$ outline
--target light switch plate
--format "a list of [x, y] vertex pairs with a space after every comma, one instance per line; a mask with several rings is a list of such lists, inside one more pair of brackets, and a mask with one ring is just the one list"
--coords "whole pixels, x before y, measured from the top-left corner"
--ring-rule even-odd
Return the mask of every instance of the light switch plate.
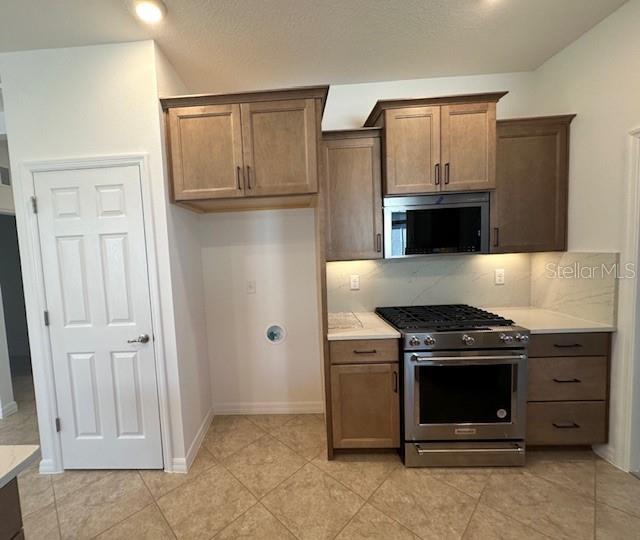
[[360, 288], [360, 276], [356, 274], [350, 276], [350, 290], [359, 290]]
[[256, 292], [256, 281], [254, 280], [248, 280], [247, 283], [247, 294], [255, 294]]
[[495, 269], [495, 285], [504, 285], [505, 283], [505, 270], [503, 269]]

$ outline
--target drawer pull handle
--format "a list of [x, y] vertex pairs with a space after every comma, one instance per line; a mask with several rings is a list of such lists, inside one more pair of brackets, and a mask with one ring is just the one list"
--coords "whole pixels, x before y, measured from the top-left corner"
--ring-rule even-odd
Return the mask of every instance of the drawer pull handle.
[[582, 344], [576, 343], [572, 344], [554, 344], [553, 346], [557, 348], [563, 348], [561, 349], [572, 348], [578, 348], [582, 347]]
[[394, 393], [398, 393], [398, 375], [397, 371], [394, 371], [393, 374], [393, 391]]
[[554, 422], [553, 426], [558, 429], [576, 429], [580, 428], [580, 425], [574, 422], [562, 422], [558, 423]]
[[553, 378], [553, 381], [557, 383], [581, 383], [581, 380], [576, 378], [567, 379], [563, 379]]
[[374, 349], [369, 349], [371, 350], [354, 350], [353, 352], [356, 354], [376, 354], [378, 350]]

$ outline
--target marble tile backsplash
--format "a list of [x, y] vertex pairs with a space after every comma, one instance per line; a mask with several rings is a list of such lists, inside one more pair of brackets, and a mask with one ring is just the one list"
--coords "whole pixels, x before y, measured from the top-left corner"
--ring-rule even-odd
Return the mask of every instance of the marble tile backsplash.
[[[327, 264], [328, 308], [330, 312], [353, 311], [372, 311], [379, 306], [440, 304], [445, 303], [464, 303], [480, 306], [521, 306], [530, 304], [530, 256], [526, 254], [506, 255], [461, 255], [422, 257], [393, 260], [334, 262]], [[505, 285], [494, 285], [494, 272], [496, 268], [505, 269]], [[352, 274], [360, 275], [360, 291], [349, 290], [349, 279]]]
[[[530, 306], [548, 309], [607, 324], [615, 325], [617, 277], [608, 270], [618, 262], [618, 253], [569, 252], [565, 253], [512, 254], [504, 255], [460, 255], [423, 257], [393, 260], [335, 262], [327, 264], [328, 308], [330, 312], [373, 311], [377, 306], [465, 303], [477, 306], [509, 307]], [[494, 273], [496, 269], [505, 269], [505, 285], [494, 285]], [[360, 275], [360, 290], [351, 291], [349, 286], [351, 274]]]
[[557, 311], [585, 319], [612, 325], [616, 325], [617, 278], [619, 253], [612, 253], [566, 252], [568, 253], [537, 253], [531, 255], [531, 302], [533, 306]]

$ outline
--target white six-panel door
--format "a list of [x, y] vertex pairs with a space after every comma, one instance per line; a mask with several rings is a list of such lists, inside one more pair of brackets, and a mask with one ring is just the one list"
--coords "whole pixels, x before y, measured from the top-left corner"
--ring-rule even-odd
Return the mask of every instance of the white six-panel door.
[[[61, 422], [61, 438], [64, 468], [163, 468], [145, 237], [139, 168], [135, 166], [114, 167], [38, 172], [33, 175], [38, 206], [38, 221], [58, 409]], [[148, 343], [128, 342], [142, 335], [150, 336]]]

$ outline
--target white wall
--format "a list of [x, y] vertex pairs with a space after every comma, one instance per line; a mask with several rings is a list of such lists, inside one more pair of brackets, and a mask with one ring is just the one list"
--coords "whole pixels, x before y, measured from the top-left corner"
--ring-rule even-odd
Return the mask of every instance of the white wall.
[[[167, 215], [167, 193], [163, 167], [154, 46], [152, 42], [138, 42], [112, 45], [6, 53], [0, 55], [0, 66], [14, 187], [30, 181], [22, 176], [22, 165], [29, 161], [139, 153], [147, 153], [152, 189], [152, 206], [155, 225], [154, 240], [158, 258], [158, 286], [161, 297], [162, 325], [172, 433], [169, 450], [175, 458], [184, 460], [189, 441], [185, 444], [181, 412], [180, 363], [176, 341]], [[41, 313], [37, 312], [38, 301], [33, 268], [23, 259], [23, 272], [25, 279], [25, 295], [39, 412], [55, 405], [45, 401], [37, 388], [47, 385], [46, 374], [34, 368], [41, 362]], [[21, 252], [26, 254], [29, 241], [26, 226], [28, 201], [16, 198], [16, 208]], [[40, 421], [43, 460], [53, 458], [57, 451], [51, 425]]]
[[[168, 224], [171, 273], [177, 351], [179, 355], [180, 387], [184, 441], [186, 446], [186, 466], [190, 465], [196, 454], [202, 437], [209, 423], [211, 410], [211, 392], [202, 264], [201, 250], [199, 238], [199, 215], [172, 204], [167, 191], [166, 209]], [[160, 49], [155, 45], [156, 73], [159, 96], [186, 94], [188, 90]], [[159, 108], [163, 140], [164, 162], [167, 165], [164, 122]], [[169, 171], [165, 165], [165, 187], [169, 187]]]
[[510, 91], [497, 105], [497, 118], [512, 118], [528, 115], [532, 104], [534, 86], [532, 73], [516, 73], [497, 74], [457, 77], [450, 77], [342, 85], [331, 85], [322, 124], [323, 130], [346, 129], [361, 127], [377, 100], [388, 99], [445, 96], [474, 93], [505, 91]]
[[[638, 227], [638, 223], [629, 223], [626, 213], [628, 192], [627, 188], [630, 131], [640, 127], [640, 0], [631, 0], [572, 44], [549, 60], [535, 72], [536, 94], [534, 113], [539, 114], [578, 113], [571, 127], [571, 150], [569, 204], [569, 249], [586, 251], [620, 251], [623, 264], [630, 259], [626, 244], [629, 232]], [[610, 444], [601, 450], [607, 458], [626, 469], [630, 464], [631, 400], [634, 362], [638, 374], [638, 360], [627, 355], [637, 329], [630, 326], [631, 316], [619, 318], [619, 331], [614, 337], [611, 385]], [[629, 291], [624, 282], [620, 289], [619, 306], [621, 313], [628, 314]], [[635, 425], [636, 437], [640, 438], [640, 427]], [[640, 411], [636, 412], [636, 424], [640, 419]], [[640, 454], [635, 464], [640, 468]], [[636, 395], [640, 392], [636, 384]]]
[[[322, 398], [321, 361], [319, 356], [313, 209], [301, 209], [204, 215], [200, 217], [208, 333], [211, 358], [211, 380], [215, 413], [282, 412], [319, 412], [323, 411]], [[265, 337], [266, 328], [273, 323], [283, 325], [287, 332], [286, 341], [276, 345], [268, 343]], [[247, 281], [256, 281], [256, 294], [247, 294]]]

